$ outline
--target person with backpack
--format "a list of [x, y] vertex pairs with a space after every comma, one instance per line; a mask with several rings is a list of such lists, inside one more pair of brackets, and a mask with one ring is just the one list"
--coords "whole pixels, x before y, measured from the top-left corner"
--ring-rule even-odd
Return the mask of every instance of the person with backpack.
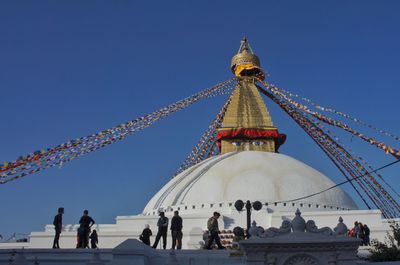
[[216, 212], [214, 212], [212, 217], [209, 218], [207, 223], [207, 227], [209, 231], [210, 235], [209, 240], [206, 246], [204, 247], [207, 249], [211, 249], [211, 246], [214, 240], [217, 245], [219, 250], [220, 249], [225, 249], [225, 247], [223, 247], [220, 241], [219, 233], [220, 233], [218, 225], [218, 218], [220, 217], [220, 213]]

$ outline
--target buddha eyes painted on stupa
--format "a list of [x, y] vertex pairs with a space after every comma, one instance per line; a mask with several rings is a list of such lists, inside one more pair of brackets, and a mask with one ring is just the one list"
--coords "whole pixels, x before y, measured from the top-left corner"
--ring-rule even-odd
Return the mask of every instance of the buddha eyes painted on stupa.
[[264, 142], [262, 141], [253, 141], [252, 144], [256, 146], [260, 146], [264, 144]]
[[235, 146], [240, 146], [244, 143], [241, 141], [235, 141], [231, 143]]
[[261, 146], [265, 144], [264, 141], [235, 141], [231, 143], [233, 144], [231, 145], [237, 146], [241, 146], [245, 144], [251, 144], [255, 146]]

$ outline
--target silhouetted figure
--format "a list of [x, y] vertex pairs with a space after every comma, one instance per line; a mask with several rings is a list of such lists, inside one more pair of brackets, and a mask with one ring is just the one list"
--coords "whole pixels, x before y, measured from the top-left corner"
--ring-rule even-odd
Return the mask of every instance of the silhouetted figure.
[[225, 249], [225, 247], [223, 247], [220, 241], [219, 233], [220, 233], [218, 226], [218, 219], [220, 216], [221, 215], [217, 212], [214, 212], [212, 217], [210, 217], [207, 223], [207, 227], [209, 231], [210, 235], [209, 240], [206, 246], [206, 249], [211, 249], [211, 246], [214, 240], [217, 245], [219, 250], [220, 249]]
[[88, 214], [88, 210], [84, 210], [83, 216], [81, 217], [79, 222], [80, 226], [80, 232], [78, 228], [78, 232], [79, 240], [77, 248], [87, 248], [88, 246], [88, 240], [90, 232], [91, 227], [95, 224], [95, 222]]
[[82, 248], [83, 242], [81, 239], [84, 238], [85, 234], [84, 232], [84, 228], [83, 227], [79, 227], [77, 230], [77, 243], [76, 248]]
[[355, 229], [356, 233], [356, 237], [363, 240], [364, 242], [364, 235], [363, 224], [360, 222], [358, 222], [358, 226]]
[[365, 223], [363, 227], [364, 233], [364, 245], [368, 246], [372, 245], [370, 243], [370, 230], [369, 228]]
[[53, 224], [55, 228], [55, 235], [52, 248], [56, 249], [60, 248], [59, 245], [59, 238], [61, 233], [62, 227], [62, 216], [64, 213], [64, 209], [65, 208], [62, 207], [58, 208], [58, 213], [54, 218]]
[[358, 224], [357, 220], [354, 224], [354, 227], [350, 229], [348, 235], [351, 237], [357, 237]]
[[183, 237], [182, 230], [182, 225], [183, 221], [181, 217], [179, 216], [179, 212], [175, 210], [174, 215], [171, 220], [171, 226], [170, 228], [172, 236], [172, 249], [175, 249], [175, 245], [177, 249], [181, 249], [182, 247], [182, 235]]
[[96, 249], [97, 248], [98, 240], [98, 235], [96, 230], [94, 229], [91, 234], [89, 238], [90, 238], [91, 246], [92, 249]]
[[147, 224], [146, 224], [144, 229], [143, 230], [141, 235], [140, 236], [140, 240], [145, 244], [149, 246], [150, 246], [150, 236], [152, 236], [152, 232], [149, 225]]
[[158, 243], [161, 237], [163, 238], [163, 249], [166, 249], [166, 241], [167, 237], [168, 223], [169, 221], [167, 217], [166, 218], [164, 212], [160, 212], [159, 215], [160, 217], [157, 223], [158, 229], [158, 233], [157, 233], [155, 241], [153, 245], [153, 248], [157, 248]]

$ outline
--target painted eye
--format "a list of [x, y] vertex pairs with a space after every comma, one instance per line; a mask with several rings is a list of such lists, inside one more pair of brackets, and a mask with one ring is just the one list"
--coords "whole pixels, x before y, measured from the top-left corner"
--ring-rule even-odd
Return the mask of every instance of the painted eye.
[[262, 141], [253, 141], [252, 144], [256, 146], [260, 146], [264, 144], [264, 142]]
[[244, 143], [240, 141], [236, 141], [231, 143], [235, 146], [240, 146]]

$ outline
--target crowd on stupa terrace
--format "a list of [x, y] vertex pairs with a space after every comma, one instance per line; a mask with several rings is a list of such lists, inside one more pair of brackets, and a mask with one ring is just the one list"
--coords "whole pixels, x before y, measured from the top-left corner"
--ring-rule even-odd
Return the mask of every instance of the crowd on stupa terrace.
[[[203, 249], [217, 249], [234, 248], [238, 246], [236, 242], [249, 238], [253, 235], [250, 228], [246, 230], [240, 227], [236, 227], [232, 230], [220, 230], [218, 224], [218, 220], [220, 216], [220, 212], [214, 212], [207, 222], [207, 230], [203, 230], [203, 241], [201, 244]], [[164, 212], [159, 212], [159, 218], [157, 222], [158, 231], [152, 245], [150, 238], [154, 235], [149, 225], [147, 223], [138, 239], [145, 244], [153, 248], [157, 248], [159, 242], [162, 238], [161, 248], [166, 249], [167, 243], [168, 226], [171, 232], [172, 242], [171, 249], [182, 249], [182, 236], [183, 220], [178, 211], [175, 211], [170, 223]], [[98, 235], [96, 230], [91, 231], [91, 228], [95, 223], [94, 219], [88, 215], [88, 210], [84, 210], [83, 215], [79, 221], [79, 227], [77, 231], [77, 241], [76, 248], [89, 248], [89, 239], [93, 249], [98, 248]], [[361, 245], [370, 246], [370, 229], [366, 224], [356, 221], [350, 230], [342, 223], [343, 219], [339, 218], [340, 224], [344, 225], [344, 229], [341, 233], [346, 236], [357, 238], [362, 240]], [[60, 248], [59, 244], [59, 240], [62, 229], [62, 217], [64, 213], [64, 208], [60, 207], [54, 219], [53, 223], [55, 230], [55, 235], [53, 243], [53, 248]], [[257, 228], [259, 232], [264, 232], [263, 228], [259, 226]]]

